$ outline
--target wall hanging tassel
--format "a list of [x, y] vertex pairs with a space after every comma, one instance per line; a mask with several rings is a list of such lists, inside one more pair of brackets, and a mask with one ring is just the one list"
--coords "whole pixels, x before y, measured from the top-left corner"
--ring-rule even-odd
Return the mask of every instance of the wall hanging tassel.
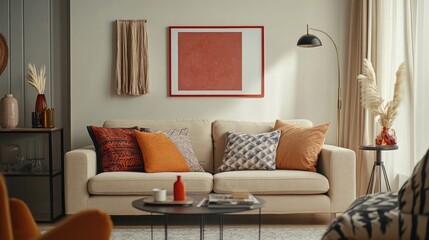
[[117, 33], [116, 46], [117, 50], [116, 61], [116, 93], [119, 95], [142, 95], [148, 93], [148, 49], [147, 26], [147, 20], [116, 20]]

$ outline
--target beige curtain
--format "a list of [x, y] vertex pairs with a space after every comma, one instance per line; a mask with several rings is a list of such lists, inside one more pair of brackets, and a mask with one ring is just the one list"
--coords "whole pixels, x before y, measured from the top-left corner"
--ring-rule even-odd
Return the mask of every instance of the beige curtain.
[[340, 145], [353, 150], [356, 152], [356, 185], [357, 187], [356, 192], [357, 196], [364, 195], [366, 192], [370, 174], [373, 165], [374, 157], [373, 152], [365, 152], [358, 149], [360, 145], [373, 143], [375, 138], [375, 119], [365, 111], [360, 101], [360, 86], [357, 77], [362, 71], [362, 63], [364, 58], [369, 58], [374, 64], [376, 61], [376, 51], [372, 51], [376, 44], [377, 37], [376, 32], [376, 5], [375, 1], [367, 0], [353, 0], [350, 6], [350, 25], [348, 58], [346, 72], [346, 80], [344, 86], [344, 100], [343, 122], [340, 140]]
[[373, 144], [379, 127], [374, 118], [365, 111], [361, 105], [359, 96], [360, 90], [356, 77], [361, 71], [363, 58], [369, 58], [373, 64], [376, 74], [378, 87], [385, 102], [392, 99], [396, 69], [406, 59], [408, 70], [408, 78], [393, 127], [397, 133], [399, 149], [395, 151], [383, 152], [383, 159], [392, 189], [396, 191], [409, 176], [412, 169], [426, 151], [429, 144], [428, 125], [429, 113], [427, 109], [429, 85], [427, 79], [429, 75], [427, 59], [429, 50], [426, 46], [429, 39], [429, 34], [427, 30], [429, 6], [428, 0], [387, 1], [381, 0], [352, 0], [350, 12], [350, 38], [344, 98], [344, 121], [340, 145], [355, 150], [357, 157], [357, 196], [365, 194], [374, 159], [374, 153], [358, 150], [360, 144]]
[[117, 36], [116, 46], [117, 50], [116, 61], [116, 93], [119, 95], [142, 95], [148, 93], [148, 49], [147, 26], [146, 20], [116, 20]]
[[392, 189], [400, 188], [405, 180], [408, 179], [414, 167], [426, 152], [429, 146], [429, 113], [427, 105], [429, 101], [429, 86], [428, 82], [429, 72], [429, 49], [426, 45], [429, 41], [429, 0], [405, 0], [401, 1], [380, 1], [380, 8], [385, 11], [377, 15], [383, 25], [379, 26], [380, 33], [385, 39], [380, 38], [379, 42], [383, 47], [378, 48], [378, 56], [384, 56], [378, 58], [379, 64], [377, 70], [380, 74], [379, 79], [383, 79], [382, 92], [387, 97], [392, 94], [396, 71], [400, 63], [406, 61], [408, 70], [408, 78], [404, 87], [397, 115], [392, 127], [396, 130], [399, 149], [391, 153], [385, 153], [383, 158], [389, 178], [393, 184]]
[[405, 165], [401, 169], [405, 169], [402, 173], [410, 173], [414, 167], [423, 156], [428, 149], [429, 145], [429, 113], [428, 109], [429, 97], [429, 50], [428, 46], [429, 38], [429, 1], [425, 0], [405, 0], [406, 18], [407, 56], [409, 79], [409, 85], [404, 97], [410, 101], [404, 101], [403, 106], [409, 109], [408, 114], [403, 114], [407, 119], [398, 118], [399, 129], [405, 129], [403, 139], [408, 135], [408, 140], [400, 141], [409, 143], [410, 154], [401, 157], [406, 160], [411, 165], [408, 170]]

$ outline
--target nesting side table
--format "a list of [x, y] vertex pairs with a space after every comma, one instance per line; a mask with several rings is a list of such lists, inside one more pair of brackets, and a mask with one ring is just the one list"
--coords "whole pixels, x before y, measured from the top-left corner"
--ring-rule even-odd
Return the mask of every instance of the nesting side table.
[[376, 151], [376, 159], [373, 166], [366, 194], [374, 193], [374, 184], [376, 176], [377, 169], [378, 167], [378, 176], [379, 190], [381, 193], [381, 189], [382, 173], [383, 173], [384, 178], [387, 190], [387, 191], [391, 191], [391, 190], [387, 175], [382, 158], [382, 151], [395, 150], [399, 149], [397, 145], [363, 145], [359, 147], [359, 149], [364, 150], [372, 151]]

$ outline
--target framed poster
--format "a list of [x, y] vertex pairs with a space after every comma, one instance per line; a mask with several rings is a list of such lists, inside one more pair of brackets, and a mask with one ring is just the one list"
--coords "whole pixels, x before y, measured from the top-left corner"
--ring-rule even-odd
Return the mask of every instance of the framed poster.
[[264, 26], [210, 26], [206, 27], [194, 26], [169, 26], [169, 96], [176, 97], [264, 97]]

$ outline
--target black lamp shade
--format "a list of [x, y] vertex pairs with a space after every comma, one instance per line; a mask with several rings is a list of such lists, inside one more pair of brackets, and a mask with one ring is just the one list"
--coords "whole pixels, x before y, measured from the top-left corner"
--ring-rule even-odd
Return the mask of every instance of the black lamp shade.
[[322, 46], [322, 44], [319, 38], [314, 35], [310, 34], [306, 34], [302, 36], [301, 36], [297, 43], [297, 46], [302, 47], [310, 48], [313, 47], [317, 47]]

